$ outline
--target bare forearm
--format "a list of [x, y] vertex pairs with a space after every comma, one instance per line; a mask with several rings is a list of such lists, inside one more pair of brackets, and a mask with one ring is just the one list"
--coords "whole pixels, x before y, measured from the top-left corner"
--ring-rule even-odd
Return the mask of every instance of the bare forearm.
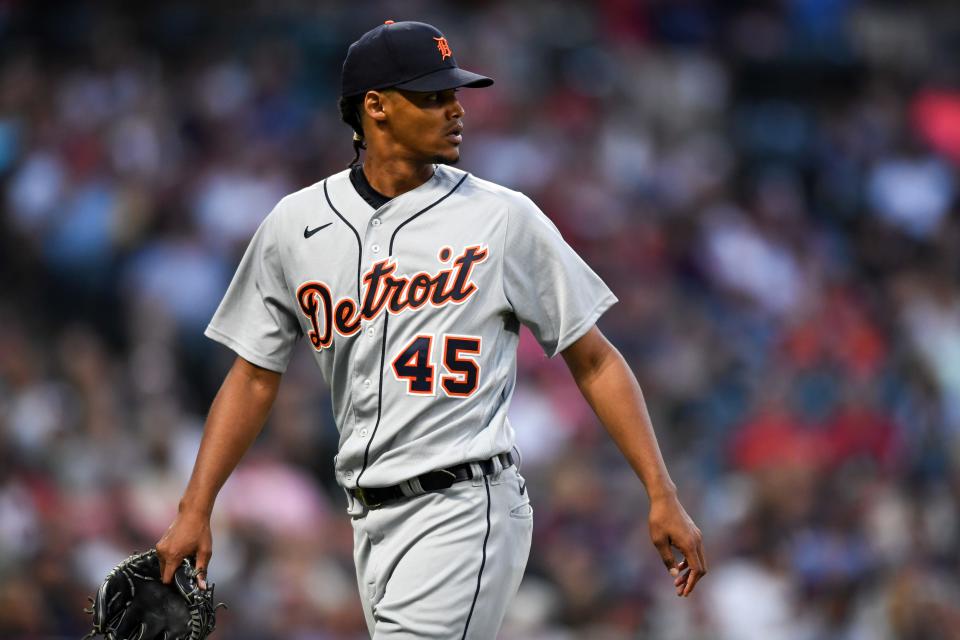
[[[660, 452], [641, 390], [634, 375], [618, 350], [611, 345], [596, 327], [592, 328], [563, 351], [563, 356], [582, 393], [645, 486], [650, 497], [649, 523], [651, 538], [674, 582], [678, 595], [689, 595], [698, 581], [708, 570], [703, 552], [702, 534], [680, 503], [675, 486], [670, 478]], [[680, 550], [685, 560], [678, 563], [673, 553], [673, 547]]]
[[180, 511], [194, 511], [209, 515], [212, 511], [215, 499], [220, 489], [261, 430], [275, 398], [280, 378], [279, 374], [267, 371], [238, 358], [225, 379], [212, 404], [206, 422], [200, 447], [191, 477], [180, 503]]
[[664, 463], [639, 384], [623, 357], [616, 349], [611, 349], [601, 365], [587, 375], [577, 376], [577, 382], [583, 395], [623, 454], [644, 484], [651, 499], [674, 495], [676, 490]]

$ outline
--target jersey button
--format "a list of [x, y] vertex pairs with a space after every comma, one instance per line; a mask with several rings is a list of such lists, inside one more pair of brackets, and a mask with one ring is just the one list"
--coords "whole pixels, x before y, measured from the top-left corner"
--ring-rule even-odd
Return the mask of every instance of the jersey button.
[[353, 475], [353, 473], [352, 471], [348, 471], [344, 473], [345, 477], [345, 478], [349, 480], [352, 479]]
[[372, 338], [373, 337], [375, 336], [375, 329], [372, 327], [371, 327], [367, 329], [367, 335]]
[[366, 438], [368, 434], [368, 430], [365, 428], [364, 428], [360, 430], [359, 434], [361, 437], [362, 438]]
[[377, 227], [381, 225], [381, 220], [378, 218], [374, 218], [371, 223], [373, 225], [371, 226]]
[[363, 382], [364, 387], [369, 389], [372, 385], [372, 381], [369, 379], [365, 379]]
[[378, 244], [373, 244], [371, 247], [372, 252], [375, 253], [379, 253], [380, 251], [380, 245]]

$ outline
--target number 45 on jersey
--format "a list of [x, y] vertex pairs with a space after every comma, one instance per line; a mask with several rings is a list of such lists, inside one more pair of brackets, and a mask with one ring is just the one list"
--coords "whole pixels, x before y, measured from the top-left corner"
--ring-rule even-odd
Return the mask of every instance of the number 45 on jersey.
[[[465, 397], [475, 392], [479, 384], [480, 366], [477, 359], [481, 350], [481, 337], [444, 334], [442, 338], [442, 365], [446, 373], [440, 376], [440, 386], [448, 396]], [[435, 395], [435, 366], [431, 361], [434, 337], [430, 334], [417, 335], [392, 361], [392, 369], [396, 378], [401, 381], [406, 380], [408, 385], [407, 392], [416, 395]]]

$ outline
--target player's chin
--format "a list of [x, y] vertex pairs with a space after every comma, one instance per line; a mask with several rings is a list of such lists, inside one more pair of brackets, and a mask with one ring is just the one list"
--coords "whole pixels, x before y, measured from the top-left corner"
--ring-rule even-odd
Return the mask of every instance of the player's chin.
[[456, 164], [460, 158], [460, 152], [458, 147], [453, 147], [441, 151], [434, 155], [432, 162], [439, 164]]

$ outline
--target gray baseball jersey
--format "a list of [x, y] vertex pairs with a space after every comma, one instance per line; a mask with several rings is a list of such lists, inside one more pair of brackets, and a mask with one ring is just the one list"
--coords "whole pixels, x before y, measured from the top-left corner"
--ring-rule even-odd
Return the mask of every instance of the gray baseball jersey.
[[356, 191], [346, 170], [284, 198], [266, 218], [251, 242], [206, 333], [252, 363], [283, 373], [295, 343], [304, 335], [331, 390], [335, 419], [340, 435], [335, 476], [346, 488], [390, 486], [432, 470], [491, 457], [512, 448], [515, 434], [506, 416], [516, 377], [516, 352], [520, 323], [527, 325], [549, 357], [563, 350], [589, 330], [616, 298], [602, 281], [567, 244], [551, 221], [526, 196], [441, 164], [429, 181], [374, 210]]

